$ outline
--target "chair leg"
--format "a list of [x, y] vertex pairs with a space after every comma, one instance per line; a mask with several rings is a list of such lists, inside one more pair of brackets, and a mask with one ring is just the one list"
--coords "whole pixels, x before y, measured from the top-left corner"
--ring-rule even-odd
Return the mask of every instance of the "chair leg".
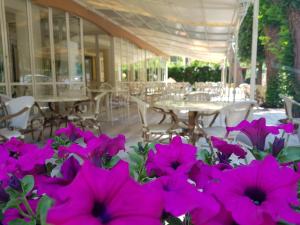
[[205, 137], [205, 138], [209, 146], [211, 153], [212, 154], [214, 154], [214, 152], [212, 144], [210, 139], [206, 136]]

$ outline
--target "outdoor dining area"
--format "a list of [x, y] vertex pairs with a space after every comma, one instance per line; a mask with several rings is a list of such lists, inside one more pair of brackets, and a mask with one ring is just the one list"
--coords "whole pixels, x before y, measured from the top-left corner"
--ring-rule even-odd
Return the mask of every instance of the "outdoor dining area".
[[[159, 143], [168, 143], [174, 136], [179, 135], [189, 143], [201, 147], [209, 146], [211, 136], [236, 141], [234, 137], [228, 135], [226, 127], [233, 127], [245, 120], [252, 120], [260, 117], [259, 112], [264, 111], [255, 101], [248, 99], [246, 93], [243, 93], [243, 89], [236, 91], [240, 95], [235, 97], [235, 102], [227, 96], [234, 90], [227, 90], [222, 83], [204, 82], [198, 82], [193, 85], [183, 82], [170, 83], [158, 82], [126, 82], [113, 87], [107, 83], [103, 83], [97, 88], [85, 88], [85, 90], [74, 90], [60, 97], [46, 96], [35, 98], [31, 96], [24, 96], [12, 99], [4, 95], [0, 96], [3, 116], [2, 121], [3, 127], [0, 131], [3, 142], [13, 137], [20, 138], [33, 142], [43, 142], [54, 135], [55, 130], [68, 126], [68, 123], [72, 123], [84, 130], [89, 130], [96, 134], [104, 133], [114, 135], [118, 132], [122, 133], [129, 137], [135, 136], [128, 142]], [[276, 118], [269, 120], [270, 124], [281, 124], [283, 119], [294, 123], [296, 128], [293, 134], [292, 145], [298, 145], [297, 134], [300, 139], [297, 129], [297, 118], [293, 118], [292, 107], [300, 104], [286, 96], [281, 96], [286, 108], [286, 114], [281, 110]], [[268, 110], [264, 115], [268, 120]], [[203, 139], [200, 146], [198, 140]], [[129, 125], [133, 129], [126, 129]]]
[[300, 35], [300, 0], [67, 0], [0, 0], [0, 225], [300, 225]]

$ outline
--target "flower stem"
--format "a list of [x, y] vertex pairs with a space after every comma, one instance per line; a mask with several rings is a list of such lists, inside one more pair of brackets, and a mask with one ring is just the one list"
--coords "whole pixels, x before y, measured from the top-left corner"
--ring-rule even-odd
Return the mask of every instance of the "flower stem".
[[19, 214], [23, 217], [26, 218], [31, 218], [31, 216], [27, 214], [23, 211], [19, 205], [17, 205], [17, 209]]
[[23, 200], [24, 205], [27, 211], [30, 215], [31, 217], [35, 217], [35, 214], [32, 209], [26, 197], [24, 197]]

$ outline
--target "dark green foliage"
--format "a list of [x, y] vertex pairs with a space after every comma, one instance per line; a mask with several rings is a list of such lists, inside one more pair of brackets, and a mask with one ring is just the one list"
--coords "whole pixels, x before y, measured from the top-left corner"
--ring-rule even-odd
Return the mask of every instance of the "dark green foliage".
[[210, 64], [201, 62], [196, 60], [191, 65], [186, 67], [180, 66], [176, 66], [169, 67], [168, 72], [168, 76], [174, 79], [178, 82], [188, 82], [192, 84], [196, 82], [207, 82], [205, 81], [217, 82], [221, 80], [221, 70], [219, 65], [217, 64]]
[[[252, 39], [252, 33], [253, 13], [253, 6], [251, 6], [248, 11], [241, 25], [239, 35], [239, 47], [238, 51], [239, 57], [241, 62], [248, 64], [250, 64], [251, 59]], [[258, 41], [258, 46], [257, 61], [261, 63], [263, 62], [265, 58], [264, 53], [264, 45], [263, 47], [262, 42], [259, 38]], [[263, 35], [263, 32], [260, 26], [259, 33], [259, 37]]]
[[[278, 68], [278, 74], [272, 76], [275, 77], [268, 77], [268, 80], [266, 96], [266, 102], [265, 106], [270, 107], [282, 107], [282, 102], [278, 94], [282, 94], [294, 96], [295, 94], [293, 61], [294, 63], [293, 41], [291, 36], [291, 32], [289, 27], [288, 16], [284, 7], [280, 4], [276, 4], [271, 0], [260, 0], [259, 25], [258, 50], [258, 57], [257, 59], [259, 63], [264, 63], [265, 57], [265, 51], [269, 51], [276, 56], [277, 61], [272, 66]], [[245, 17], [240, 29], [239, 38], [239, 57], [242, 63], [249, 65], [251, 58], [252, 30], [253, 8], [251, 7]], [[266, 26], [279, 27], [278, 39], [274, 44], [270, 38], [263, 32]], [[296, 2], [292, 0], [289, 0], [285, 2], [287, 5], [295, 3], [286, 3], [289, 2]]]
[[264, 106], [266, 107], [273, 108], [281, 107], [282, 106], [282, 102], [280, 101], [279, 92], [279, 88], [280, 84], [278, 81], [277, 77], [273, 76], [275, 77], [270, 77], [270, 79], [268, 81], [267, 86], [266, 97], [266, 101]]

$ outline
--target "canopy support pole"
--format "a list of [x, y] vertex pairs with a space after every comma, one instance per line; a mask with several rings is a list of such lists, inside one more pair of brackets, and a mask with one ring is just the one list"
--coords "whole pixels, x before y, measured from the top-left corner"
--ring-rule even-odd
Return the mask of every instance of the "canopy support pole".
[[252, 37], [252, 42], [251, 61], [251, 70], [250, 89], [250, 98], [251, 100], [255, 100], [255, 96], [256, 80], [256, 73], [257, 55], [257, 50], [258, 32], [258, 25], [259, 7], [259, 0], [254, 0], [253, 18]]
[[236, 96], [237, 77], [238, 75], [238, 45], [239, 37], [238, 39], [239, 33], [239, 25], [235, 33], [235, 45], [234, 54], [235, 52], [234, 57], [234, 69], [233, 73], [234, 75], [233, 80], [234, 84], [233, 89], [233, 102], [235, 102]]

